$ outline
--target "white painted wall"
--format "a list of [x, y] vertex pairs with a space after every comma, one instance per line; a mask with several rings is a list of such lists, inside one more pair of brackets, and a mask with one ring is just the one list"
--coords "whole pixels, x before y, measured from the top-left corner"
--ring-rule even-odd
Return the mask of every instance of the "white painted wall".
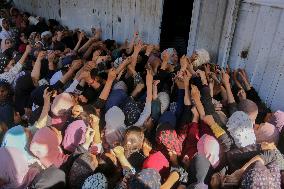
[[[228, 64], [233, 68], [245, 68], [249, 75], [251, 81], [253, 85], [258, 92], [262, 100], [270, 107], [274, 110], [279, 109], [284, 110], [284, 41], [284, 7], [280, 6], [284, 4], [267, 4], [268, 1], [261, 0], [258, 4], [256, 0], [252, 3], [247, 3], [253, 1], [251, 0], [247, 0], [248, 2], [243, 2], [240, 7], [238, 19], [234, 36], [233, 43]], [[248, 51], [248, 58], [242, 58], [241, 56], [241, 51]]]
[[60, 20], [65, 25], [66, 25], [72, 29], [76, 28], [80, 28], [90, 32], [90, 26], [102, 27], [103, 31], [103, 38], [105, 39], [110, 38], [115, 39], [119, 42], [123, 42], [127, 39], [131, 39], [135, 30], [139, 32], [145, 42], [158, 44], [160, 39], [160, 27], [162, 18], [163, 0], [40, 0], [14, 0], [15, 4], [21, 9], [26, 10], [40, 16], [47, 18], [54, 18]]

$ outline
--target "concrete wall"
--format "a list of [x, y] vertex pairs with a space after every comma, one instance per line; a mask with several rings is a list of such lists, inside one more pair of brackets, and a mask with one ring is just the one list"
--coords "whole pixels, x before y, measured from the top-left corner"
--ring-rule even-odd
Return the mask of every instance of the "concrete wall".
[[103, 30], [103, 39], [112, 38], [120, 42], [122, 42], [126, 39], [132, 38], [134, 31], [139, 31], [144, 41], [158, 44], [160, 37], [160, 27], [162, 18], [163, 0], [40, 0], [14, 0], [15, 4], [21, 9], [31, 12], [34, 14], [47, 18], [54, 18], [60, 20], [63, 24], [68, 26], [73, 29], [76, 28], [80, 28], [90, 32], [91, 26], [101, 27]]

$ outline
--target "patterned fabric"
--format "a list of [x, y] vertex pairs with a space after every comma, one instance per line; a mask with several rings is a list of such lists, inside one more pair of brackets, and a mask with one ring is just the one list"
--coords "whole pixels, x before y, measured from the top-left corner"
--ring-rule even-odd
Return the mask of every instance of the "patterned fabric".
[[69, 184], [71, 187], [72, 188], [81, 188], [84, 183], [84, 182], [94, 171], [97, 168], [98, 164], [96, 157], [96, 156], [89, 154], [90, 153], [85, 153], [76, 159], [71, 168], [70, 173], [69, 180]]
[[193, 66], [196, 68], [204, 64], [209, 62], [210, 60], [210, 56], [208, 52], [209, 51], [207, 51], [204, 49], [199, 49], [195, 52], [197, 55], [197, 59], [193, 62]]
[[158, 132], [156, 138], [158, 149], [161, 150], [166, 156], [168, 153], [169, 152], [176, 152], [177, 155], [181, 155], [182, 144], [179, 140], [178, 136], [175, 130], [162, 130]]
[[108, 187], [108, 183], [107, 179], [104, 174], [100, 173], [95, 173], [97, 174], [94, 174], [90, 176], [85, 180], [83, 185], [82, 188], [83, 189], [107, 189]]
[[274, 163], [268, 164], [270, 165], [265, 166], [260, 162], [259, 161], [252, 164], [243, 175], [242, 177], [241, 188], [244, 189], [279, 189], [282, 187], [280, 186], [281, 180], [280, 171], [278, 166]]
[[255, 144], [256, 142], [256, 138], [254, 133], [253, 124], [247, 114], [241, 111], [235, 111], [237, 112], [233, 113], [231, 117], [230, 117], [226, 126], [227, 126], [228, 130], [233, 138], [235, 143], [237, 147], [245, 147], [251, 144]]
[[284, 125], [284, 112], [279, 110], [275, 112], [272, 116], [268, 122], [274, 125], [279, 131], [280, 132], [281, 132]]
[[168, 93], [164, 92], [160, 92], [157, 97], [161, 104], [161, 114], [162, 114], [168, 109], [170, 102], [170, 98]]
[[0, 56], [0, 73], [1, 75], [4, 71], [4, 70], [8, 64], [9, 62], [9, 60], [7, 56], [4, 55], [6, 54], [1, 53]]
[[159, 174], [156, 170], [152, 169], [144, 169], [136, 175], [130, 182], [129, 187], [131, 189], [160, 189], [161, 184], [160, 179], [161, 181], [161, 178]]
[[134, 86], [138, 85], [139, 83], [143, 83], [143, 80], [139, 73], [137, 73], [134, 77]]
[[132, 99], [130, 99], [123, 105], [122, 106], [122, 111], [124, 112], [125, 116], [125, 125], [127, 126], [131, 126], [137, 122], [143, 110], [143, 106], [139, 103]]
[[4, 80], [8, 82], [9, 84], [13, 84], [12, 83], [16, 77], [19, 72], [20, 72], [22, 68], [22, 64], [18, 62], [16, 65], [7, 72], [5, 72], [1, 74], [0, 75], [0, 80]]
[[161, 55], [161, 58], [166, 51], [169, 53], [170, 57], [169, 62], [167, 62], [171, 65], [175, 64], [174, 63], [173, 57], [176, 53], [176, 50], [173, 48], [169, 48], [165, 50], [164, 50]]

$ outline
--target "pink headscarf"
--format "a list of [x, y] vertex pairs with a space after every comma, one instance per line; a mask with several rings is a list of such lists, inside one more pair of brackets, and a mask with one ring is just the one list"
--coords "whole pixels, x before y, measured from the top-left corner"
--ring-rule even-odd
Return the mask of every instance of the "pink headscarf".
[[254, 129], [255, 134], [257, 143], [266, 142], [275, 142], [273, 143], [278, 144], [279, 136], [279, 132], [277, 128], [273, 125], [269, 123], [266, 122], [261, 124], [260, 125], [259, 127]]
[[71, 152], [74, 152], [77, 147], [81, 144], [85, 142], [86, 125], [85, 125], [84, 121], [80, 120], [77, 120], [73, 122], [66, 128], [65, 135], [62, 144], [65, 150], [67, 150]]
[[30, 146], [30, 151], [37, 157], [38, 157], [41, 162], [45, 167], [49, 167], [54, 164], [57, 167], [59, 167], [67, 160], [68, 156], [63, 153], [61, 148], [60, 146], [62, 139], [59, 135], [58, 137], [57, 135], [53, 129], [56, 129], [54, 128], [49, 127], [45, 127], [40, 129], [35, 133]]
[[31, 168], [28, 167], [28, 163], [26, 159], [19, 149], [11, 147], [7, 147], [3, 148], [4, 147], [0, 148], [0, 178], [7, 182], [4, 186], [0, 187], [3, 189], [19, 189], [26, 188], [31, 183], [34, 178], [39, 172], [39, 170], [34, 168], [29, 169]]
[[219, 157], [220, 147], [218, 141], [213, 137], [209, 135], [205, 134], [200, 138], [200, 139], [197, 144], [197, 148], [198, 152], [200, 155], [204, 155], [210, 162], [213, 167], [215, 168], [218, 166], [219, 162]]
[[284, 125], [284, 112], [283, 112], [279, 110], [275, 112], [272, 116], [268, 122], [274, 125], [279, 131], [280, 133]]

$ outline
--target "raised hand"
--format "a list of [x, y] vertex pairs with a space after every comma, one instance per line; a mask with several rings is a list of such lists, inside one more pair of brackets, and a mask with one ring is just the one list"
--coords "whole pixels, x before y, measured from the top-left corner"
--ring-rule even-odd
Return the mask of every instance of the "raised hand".
[[37, 59], [41, 61], [42, 60], [46, 57], [47, 53], [46, 51], [40, 51], [37, 57]]
[[108, 73], [108, 80], [110, 81], [114, 81], [115, 80], [117, 76], [116, 71], [114, 68], [111, 68]]
[[201, 96], [200, 93], [199, 89], [194, 85], [191, 85], [191, 96], [194, 101], [199, 101]]

